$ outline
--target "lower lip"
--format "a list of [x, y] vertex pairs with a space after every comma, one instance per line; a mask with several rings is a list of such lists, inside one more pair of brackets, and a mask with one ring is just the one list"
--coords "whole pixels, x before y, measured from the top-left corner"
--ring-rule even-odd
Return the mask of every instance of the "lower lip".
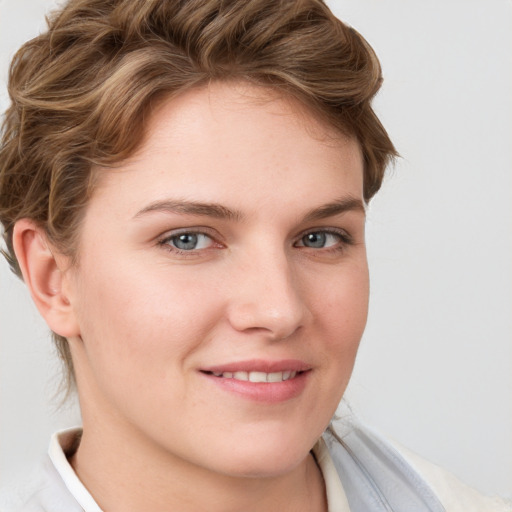
[[216, 377], [212, 374], [203, 373], [204, 377], [225, 391], [236, 394], [245, 399], [268, 404], [281, 403], [297, 397], [302, 393], [305, 387], [310, 371], [305, 371], [297, 374], [294, 378], [285, 381], [269, 383], [244, 381], [231, 378]]

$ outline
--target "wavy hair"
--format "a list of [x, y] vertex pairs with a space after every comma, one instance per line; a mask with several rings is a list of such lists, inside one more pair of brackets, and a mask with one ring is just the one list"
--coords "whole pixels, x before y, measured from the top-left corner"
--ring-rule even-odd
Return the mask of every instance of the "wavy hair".
[[[13, 227], [18, 219], [31, 218], [44, 230], [50, 242], [64, 254], [75, 258], [81, 218], [94, 188], [93, 167], [114, 165], [134, 153], [143, 138], [146, 122], [156, 98], [170, 97], [211, 81], [240, 80], [275, 89], [298, 100], [323, 117], [333, 126], [358, 140], [364, 159], [364, 197], [367, 202], [380, 188], [386, 166], [397, 153], [370, 104], [382, 83], [381, 69], [374, 51], [357, 31], [338, 20], [321, 0], [72, 0], [48, 19], [48, 30], [25, 44], [16, 54], [11, 64], [8, 85], [11, 103], [5, 114], [0, 140], [0, 217], [5, 245], [3, 252], [15, 274], [22, 277], [12, 244]], [[56, 344], [67, 369], [68, 385], [74, 381], [72, 361], [66, 339], [54, 333]]]

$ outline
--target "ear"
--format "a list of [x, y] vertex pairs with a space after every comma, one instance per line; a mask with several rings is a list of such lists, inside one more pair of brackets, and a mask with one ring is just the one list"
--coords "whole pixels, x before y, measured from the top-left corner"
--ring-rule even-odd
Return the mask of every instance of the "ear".
[[21, 219], [15, 223], [13, 234], [13, 244], [16, 256], [20, 266], [24, 280], [39, 311], [52, 331], [64, 337], [68, 338], [79, 335], [79, 328], [72, 305], [68, 296], [68, 281], [67, 270], [68, 259], [63, 256], [53, 252], [44, 232], [35, 222], [29, 219]]

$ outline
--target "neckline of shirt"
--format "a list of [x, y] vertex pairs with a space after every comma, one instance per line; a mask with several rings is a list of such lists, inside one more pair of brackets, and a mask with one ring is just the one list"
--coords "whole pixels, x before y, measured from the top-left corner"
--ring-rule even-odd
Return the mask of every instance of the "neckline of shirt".
[[[82, 432], [79, 426], [56, 432], [51, 439], [48, 454], [56, 470], [69, 492], [79, 504], [85, 512], [103, 512], [92, 496], [80, 480], [68, 460], [77, 449]], [[325, 485], [328, 507], [328, 512], [350, 512], [347, 498], [324, 439], [320, 438], [315, 445], [312, 450], [323, 477]]]

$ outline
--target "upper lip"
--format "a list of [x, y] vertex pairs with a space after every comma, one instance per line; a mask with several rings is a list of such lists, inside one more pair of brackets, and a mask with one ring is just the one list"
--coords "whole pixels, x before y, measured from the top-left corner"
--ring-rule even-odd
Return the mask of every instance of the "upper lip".
[[246, 371], [247, 372], [260, 372], [269, 373], [289, 371], [293, 371], [300, 372], [310, 370], [312, 366], [300, 360], [293, 359], [273, 360], [275, 361], [256, 359], [233, 362], [201, 368], [201, 371], [206, 372], [218, 373]]

